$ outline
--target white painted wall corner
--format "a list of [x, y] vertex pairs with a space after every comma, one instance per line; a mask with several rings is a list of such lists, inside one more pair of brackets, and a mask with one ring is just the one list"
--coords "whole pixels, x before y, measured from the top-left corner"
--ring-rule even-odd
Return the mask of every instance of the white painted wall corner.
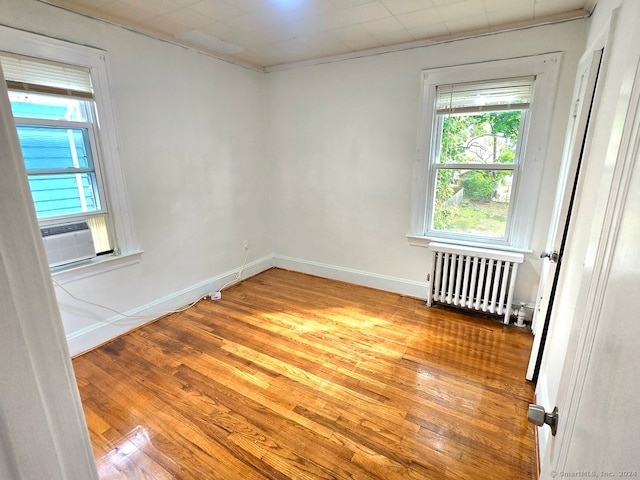
[[[230, 282], [231, 286], [234, 282], [235, 277], [241, 266], [232, 270], [210, 278], [184, 289], [123, 313], [135, 317], [131, 318], [121, 315], [115, 315], [103, 321], [97, 321], [81, 329], [66, 335], [71, 355], [75, 356], [94, 348], [144, 324], [149, 323], [168, 312], [178, 309], [213, 291], [217, 291], [221, 286]], [[273, 267], [273, 255], [268, 255], [248, 263], [245, 267], [243, 277], [239, 281], [258, 274]]]
[[386, 291], [396, 293], [421, 299], [426, 299], [429, 284], [425, 282], [412, 281], [400, 278], [334, 265], [281, 255], [275, 254], [273, 258], [273, 266], [281, 268], [341, 281]]

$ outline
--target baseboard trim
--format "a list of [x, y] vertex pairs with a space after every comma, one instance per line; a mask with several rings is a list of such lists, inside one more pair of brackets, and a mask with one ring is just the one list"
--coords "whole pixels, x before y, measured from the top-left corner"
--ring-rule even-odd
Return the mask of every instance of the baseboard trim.
[[[219, 288], [227, 283], [231, 286], [240, 267], [216, 276], [131, 310], [122, 313], [132, 316], [143, 316], [143, 318], [131, 318], [121, 315], [116, 315], [102, 321], [98, 321], [79, 330], [71, 333], [66, 336], [71, 356], [77, 356], [106, 343], [122, 335], [154, 321], [171, 311], [176, 310]], [[268, 255], [248, 263], [245, 267], [243, 277], [239, 281], [258, 274], [273, 267], [273, 255]]]
[[[98, 321], [66, 336], [71, 356], [78, 356], [142, 326], [152, 322], [165, 315], [170, 311], [178, 309], [215, 290], [225, 284], [233, 285], [239, 267], [161, 298], [123, 313], [132, 316], [143, 316], [143, 318], [131, 318], [121, 315], [116, 315], [102, 321]], [[408, 280], [396, 277], [281, 255], [271, 254], [246, 264], [243, 279], [256, 275], [273, 267], [277, 267], [336, 280], [422, 299], [426, 299], [428, 283]]]
[[275, 254], [273, 257], [273, 266], [285, 269], [336, 280], [409, 296], [421, 299], [425, 299], [428, 291], [428, 283], [408, 280], [400, 278], [344, 267]]

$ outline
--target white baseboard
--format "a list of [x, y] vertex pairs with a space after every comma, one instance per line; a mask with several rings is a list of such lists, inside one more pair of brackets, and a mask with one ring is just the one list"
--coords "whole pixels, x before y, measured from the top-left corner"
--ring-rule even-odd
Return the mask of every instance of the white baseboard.
[[400, 278], [359, 270], [281, 255], [276, 254], [273, 258], [273, 266], [281, 268], [341, 281], [422, 299], [426, 299], [428, 288], [428, 283], [408, 280]]
[[[140, 326], [150, 322], [169, 312], [180, 308], [211, 292], [215, 291], [227, 283], [232, 284], [240, 267], [211, 278], [162, 298], [123, 313], [132, 316], [143, 316], [143, 318], [131, 318], [121, 315], [116, 315], [105, 320], [96, 322], [68, 335], [67, 340], [71, 355], [74, 356], [103, 344]], [[248, 263], [245, 267], [242, 279], [255, 275], [267, 270], [273, 266], [273, 255], [269, 255]]]
[[[68, 334], [67, 339], [71, 354], [76, 355], [91, 349], [155, 319], [172, 310], [180, 308], [234, 280], [239, 268], [229, 271], [157, 300], [123, 313], [134, 316], [141, 315], [145, 318], [130, 318], [120, 315], [96, 322], [80, 330]], [[260, 273], [273, 267], [279, 267], [285, 269], [368, 287], [426, 300], [429, 286], [428, 282], [421, 282], [308, 260], [281, 255], [271, 254], [246, 264], [243, 279]]]

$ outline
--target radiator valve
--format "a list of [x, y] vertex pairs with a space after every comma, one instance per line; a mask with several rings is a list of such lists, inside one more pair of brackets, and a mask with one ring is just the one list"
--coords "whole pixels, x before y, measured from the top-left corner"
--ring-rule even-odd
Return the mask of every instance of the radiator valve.
[[520, 327], [524, 327], [526, 321], [528, 317], [525, 305], [526, 304], [522, 303], [521, 302], [520, 307], [517, 311], [516, 316], [517, 314], [517, 320], [515, 324], [515, 326]]

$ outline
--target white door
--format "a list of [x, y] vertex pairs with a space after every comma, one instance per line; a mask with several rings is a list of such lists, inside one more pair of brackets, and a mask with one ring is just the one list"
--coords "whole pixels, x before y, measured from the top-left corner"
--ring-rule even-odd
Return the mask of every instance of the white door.
[[541, 270], [537, 299], [532, 324], [534, 339], [526, 376], [528, 380], [536, 381], [549, 324], [559, 273], [560, 263], [567, 237], [573, 201], [580, 188], [579, 175], [584, 149], [588, 141], [588, 129], [592, 116], [592, 108], [603, 51], [601, 47], [586, 54], [579, 65], [572, 105], [572, 112], [562, 164], [557, 186], [555, 202], [545, 251], [541, 254], [544, 258]]
[[558, 478], [636, 478], [640, 476], [640, 460], [637, 453], [640, 442], [640, 422], [637, 412], [640, 408], [640, 379], [638, 337], [640, 333], [640, 256], [638, 246], [640, 235], [640, 74], [640, 31], [637, 27], [640, 10], [640, 1], [626, 0], [620, 4], [611, 2], [603, 5], [615, 8], [607, 22], [603, 14], [593, 16], [598, 25], [605, 23], [609, 31], [598, 92], [597, 120], [590, 128], [591, 139], [581, 175], [582, 189], [576, 199], [551, 320], [548, 340], [536, 389], [536, 400], [548, 411], [558, 407], [557, 435], [551, 436], [547, 427], [538, 428], [540, 451], [540, 479], [547, 480]]
[[[639, 354], [640, 320], [640, 255], [638, 245], [640, 229], [640, 68], [636, 67], [635, 85], [630, 95], [629, 108], [614, 169], [612, 173], [608, 190], [601, 188], [592, 195], [608, 194], [603, 200], [603, 221], [596, 220], [598, 229], [580, 228], [577, 233], [590, 237], [591, 249], [582, 266], [585, 282], [584, 295], [578, 295], [570, 338], [571, 349], [566, 355], [560, 379], [557, 397], [559, 416], [557, 435], [550, 440], [541, 460], [541, 479], [577, 477], [604, 478], [640, 478], [640, 458], [637, 453], [640, 442], [640, 383]], [[544, 363], [544, 370], [558, 367]]]
[[59, 310], [25, 171], [23, 158], [2, 71], [0, 67], [0, 367], [0, 479], [54, 479], [85, 480], [98, 479], [88, 432], [75, 379]]

